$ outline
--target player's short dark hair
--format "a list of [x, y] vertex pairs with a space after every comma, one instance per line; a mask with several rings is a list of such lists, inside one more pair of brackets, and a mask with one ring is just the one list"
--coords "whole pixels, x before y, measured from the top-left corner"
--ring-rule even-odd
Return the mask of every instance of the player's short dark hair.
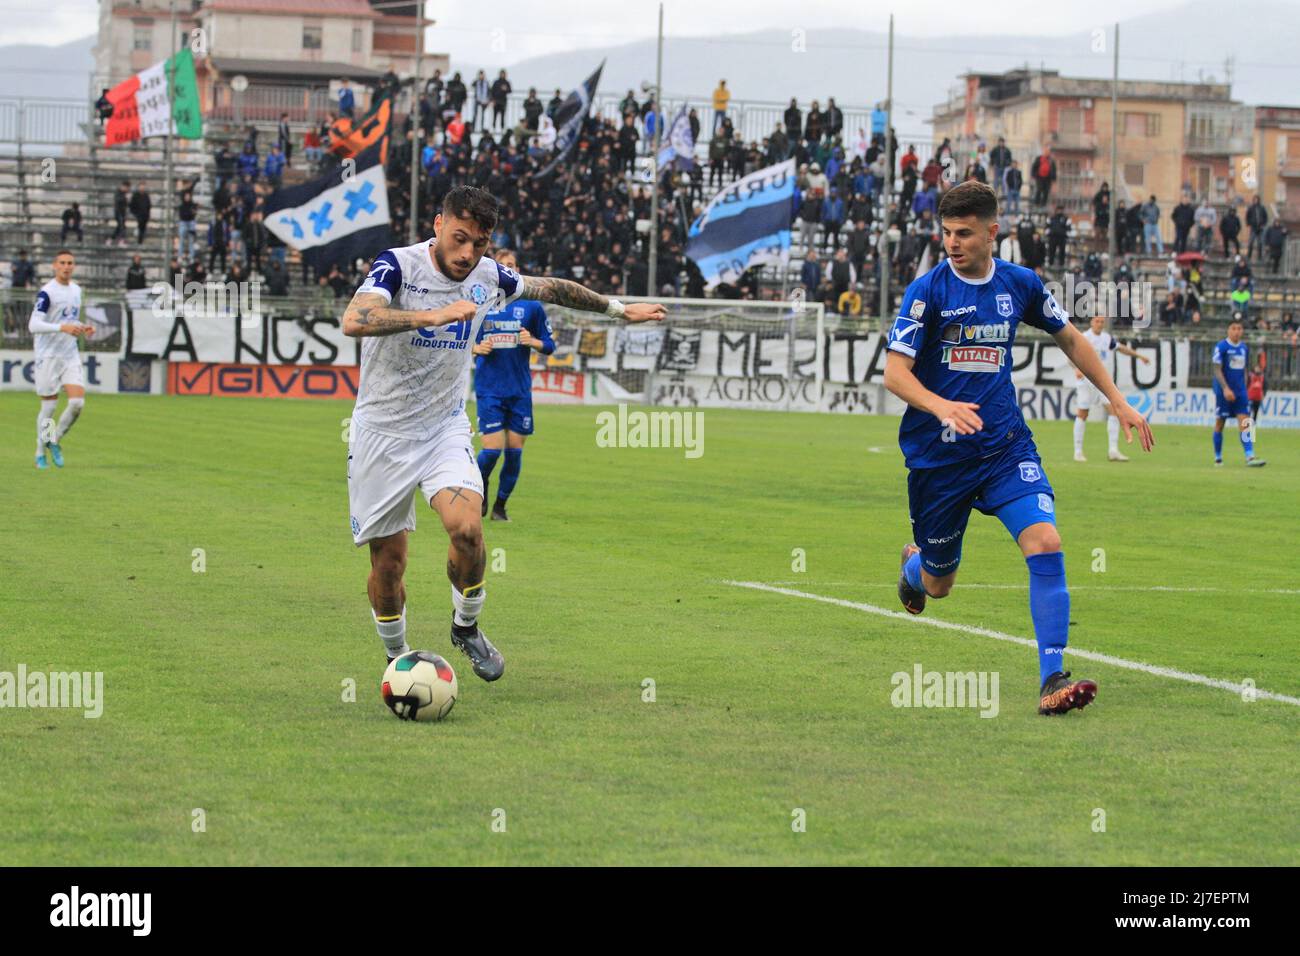
[[75, 259], [75, 254], [69, 249], [64, 248], [56, 251], [51, 261], [57, 260], [60, 256], [67, 255]]
[[1240, 325], [1244, 325], [1243, 319], [1240, 313], [1234, 313], [1228, 324], [1230, 326], [1234, 324]]
[[485, 232], [491, 233], [497, 224], [499, 213], [499, 203], [488, 191], [481, 188], [461, 185], [454, 188], [444, 198], [442, 206], [442, 215], [463, 219], [472, 219], [480, 225]]
[[998, 206], [996, 194], [991, 187], [976, 180], [968, 180], [948, 190], [940, 201], [938, 209], [940, 221], [950, 218], [961, 218], [973, 215], [982, 220], [992, 220], [997, 218]]

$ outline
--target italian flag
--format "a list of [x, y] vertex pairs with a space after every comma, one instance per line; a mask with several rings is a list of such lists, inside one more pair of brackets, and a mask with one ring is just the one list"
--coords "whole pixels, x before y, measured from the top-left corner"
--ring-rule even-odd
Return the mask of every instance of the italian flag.
[[107, 97], [114, 107], [113, 114], [106, 124], [105, 145], [110, 146], [132, 142], [146, 137], [166, 135], [170, 132], [182, 138], [197, 139], [203, 135], [193, 55], [188, 47], [176, 55], [150, 67], [111, 89]]

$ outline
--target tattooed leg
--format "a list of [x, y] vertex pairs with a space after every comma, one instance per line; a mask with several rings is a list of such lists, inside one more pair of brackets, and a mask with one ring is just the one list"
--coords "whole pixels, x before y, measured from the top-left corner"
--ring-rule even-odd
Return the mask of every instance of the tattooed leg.
[[482, 531], [480, 507], [482, 496], [472, 490], [461, 488], [444, 488], [435, 495], [431, 503], [439, 515], [449, 538], [447, 573], [451, 583], [462, 593], [483, 583], [486, 564], [486, 552]]

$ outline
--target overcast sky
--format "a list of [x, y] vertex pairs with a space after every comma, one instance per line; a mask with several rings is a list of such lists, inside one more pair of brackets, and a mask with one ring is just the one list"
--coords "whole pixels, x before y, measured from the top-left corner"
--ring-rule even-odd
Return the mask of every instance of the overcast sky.
[[[967, 34], [1065, 34], [1103, 26], [1116, 20], [1176, 8], [1182, 0], [1090, 0], [1086, 3], [1063, 3], [1059, 0], [1000, 0], [983, 3], [954, 3], [950, 0], [820, 0], [795, 7], [793, 0], [751, 0], [702, 3], [697, 0], [665, 0], [664, 9], [666, 35], [721, 35], [767, 29], [822, 29], [849, 26], [865, 29], [886, 29], [890, 9], [900, 9], [895, 32], [912, 36]], [[430, 31], [429, 48], [467, 61], [511, 64], [534, 55], [622, 43], [655, 35], [658, 3], [653, 0], [496, 0], [481, 3], [464, 0], [427, 0], [426, 11], [439, 24]], [[0, 44], [27, 43], [55, 45], [97, 32], [97, 0], [0, 0]]]

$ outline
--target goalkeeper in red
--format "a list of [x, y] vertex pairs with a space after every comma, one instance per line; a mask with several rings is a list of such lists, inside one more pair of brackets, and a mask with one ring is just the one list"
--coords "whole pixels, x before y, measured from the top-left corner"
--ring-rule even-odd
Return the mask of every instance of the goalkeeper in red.
[[989, 186], [970, 180], [947, 191], [938, 207], [947, 260], [909, 285], [889, 337], [884, 385], [908, 405], [898, 435], [908, 470], [909, 509], [915, 540], [903, 549], [898, 594], [907, 612], [921, 614], [928, 598], [944, 598], [951, 592], [961, 558], [962, 542], [972, 508], [999, 518], [1021, 550], [1029, 570], [1029, 602], [1040, 662], [1040, 714], [1057, 714], [1088, 705], [1098, 689], [1092, 680], [1073, 680], [1064, 667], [1070, 608], [1061, 541], [1055, 525], [1054, 494], [1017, 401], [1009, 359], [1020, 322], [1045, 330], [1113, 408], [1130, 444], [1136, 429], [1144, 451], [1154, 445], [1149, 425], [1122, 397], [1100, 359], [1032, 270], [992, 257], [998, 233], [996, 196]]

